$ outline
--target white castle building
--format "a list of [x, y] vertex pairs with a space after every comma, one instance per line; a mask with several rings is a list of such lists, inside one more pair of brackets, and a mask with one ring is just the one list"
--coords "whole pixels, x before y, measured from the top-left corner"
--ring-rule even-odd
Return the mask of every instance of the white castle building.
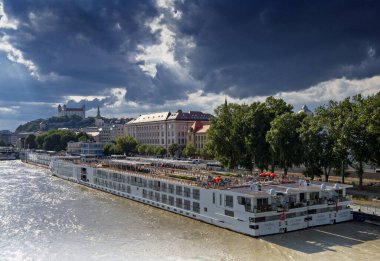
[[58, 105], [58, 117], [65, 116], [71, 116], [76, 115], [82, 118], [85, 118], [85, 105], [84, 105], [80, 108], [69, 108], [65, 105], [61, 106], [62, 105]]

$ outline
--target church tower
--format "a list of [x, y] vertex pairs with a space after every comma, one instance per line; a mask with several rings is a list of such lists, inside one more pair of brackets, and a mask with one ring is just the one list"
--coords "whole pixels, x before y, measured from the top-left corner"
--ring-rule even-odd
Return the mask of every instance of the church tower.
[[95, 120], [95, 126], [100, 128], [101, 127], [104, 125], [104, 121], [101, 116], [100, 111], [100, 107], [98, 106], [97, 110], [97, 114]]

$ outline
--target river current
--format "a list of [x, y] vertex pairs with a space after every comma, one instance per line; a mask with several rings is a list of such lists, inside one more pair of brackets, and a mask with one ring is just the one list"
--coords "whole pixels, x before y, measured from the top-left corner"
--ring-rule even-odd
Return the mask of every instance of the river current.
[[0, 260], [173, 260], [341, 260], [380, 260], [380, 227], [364, 223], [351, 222], [330, 226], [326, 226], [256, 239], [200, 222], [139, 203], [75, 184], [52, 176], [48, 170], [15, 161], [0, 161]]

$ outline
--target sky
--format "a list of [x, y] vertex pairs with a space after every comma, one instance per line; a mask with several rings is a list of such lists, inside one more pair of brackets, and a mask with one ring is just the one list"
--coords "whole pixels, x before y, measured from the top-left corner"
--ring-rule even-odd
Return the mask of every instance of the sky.
[[273, 0], [111, 0], [0, 0], [0, 129], [14, 130], [18, 125], [35, 119], [56, 116], [58, 104], [67, 104], [71, 107], [79, 107], [85, 103], [87, 116], [96, 116], [96, 106], [100, 106], [102, 116], [128, 118], [151, 112], [186, 110], [199, 110], [210, 113], [227, 98], [228, 102], [247, 103], [264, 100], [269, 96], [279, 97], [292, 104], [297, 112], [305, 103], [312, 109], [327, 103], [330, 99], [339, 100], [360, 93], [365, 96], [380, 92], [380, 1], [358, 0], [295, 1]]

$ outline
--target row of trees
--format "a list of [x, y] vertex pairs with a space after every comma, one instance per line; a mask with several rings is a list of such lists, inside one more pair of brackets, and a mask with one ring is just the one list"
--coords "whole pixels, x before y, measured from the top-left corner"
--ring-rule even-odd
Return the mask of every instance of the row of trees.
[[176, 143], [172, 144], [167, 149], [161, 146], [156, 146], [144, 144], [140, 144], [132, 137], [126, 136], [116, 138], [114, 142], [110, 144], [106, 144], [104, 148], [105, 152], [105, 155], [121, 155], [123, 154], [128, 155], [141, 154], [139, 155], [154, 156], [152, 155], [160, 156], [164, 156], [168, 154], [172, 156], [177, 155], [182, 155], [186, 157], [194, 157], [196, 154], [196, 150], [193, 144], [189, 144], [184, 148], [179, 147]]
[[207, 138], [206, 149], [218, 160], [228, 167], [233, 168], [239, 165], [249, 169], [257, 167], [261, 170], [272, 168], [277, 165], [284, 169], [285, 176], [290, 166], [305, 164], [307, 174], [311, 176], [325, 174], [326, 182], [332, 169], [343, 172], [343, 167], [349, 164], [356, 169], [360, 182], [362, 186], [363, 167], [365, 163], [380, 163], [380, 92], [375, 95], [364, 98], [359, 95], [340, 101], [331, 101], [326, 105], [318, 108], [313, 116], [308, 116], [304, 113], [293, 113], [293, 107], [282, 100], [269, 97], [263, 102], [255, 102], [250, 105], [226, 104], [219, 106], [215, 111], [215, 117], [209, 130]]
[[35, 149], [41, 149], [54, 151], [58, 151], [65, 150], [69, 141], [75, 141], [73, 142], [82, 141], [91, 141], [94, 139], [86, 133], [80, 133], [76, 134], [75, 132], [66, 130], [50, 130], [50, 131], [43, 133], [39, 135], [29, 134], [25, 139], [23, 144], [24, 148]]
[[[168, 151], [165, 147], [142, 144], [139, 144], [133, 137], [127, 136], [122, 137], [118, 137], [113, 143], [104, 145], [105, 155], [123, 155], [121, 154], [132, 155], [137, 154], [151, 156], [155, 155], [162, 156], [169, 154], [173, 156], [177, 154], [181, 154], [187, 157], [195, 156], [196, 150], [193, 144], [188, 145], [182, 150], [176, 143], [169, 146]], [[76, 134], [75, 132], [66, 130], [53, 130], [37, 135], [31, 134], [26, 137], [23, 144], [24, 148], [35, 149], [40, 149], [56, 151], [66, 150], [68, 141], [78, 142], [76, 141], [93, 141], [93, 138], [85, 133], [80, 133]]]

